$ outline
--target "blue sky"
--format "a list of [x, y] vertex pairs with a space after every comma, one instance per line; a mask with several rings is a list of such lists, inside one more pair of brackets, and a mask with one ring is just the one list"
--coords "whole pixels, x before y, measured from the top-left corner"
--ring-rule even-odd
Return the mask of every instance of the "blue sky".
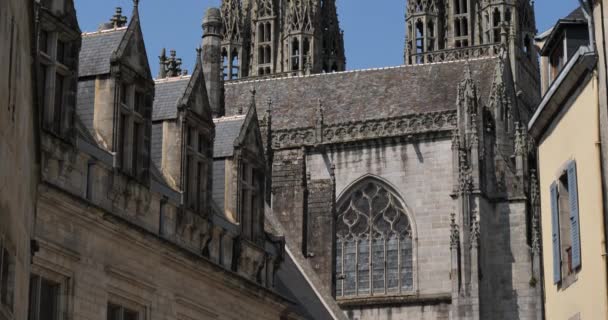
[[[357, 69], [401, 65], [403, 60], [405, 0], [337, 0], [341, 26], [344, 30], [347, 61], [347, 69]], [[176, 0], [170, 1], [140, 0], [140, 13], [146, 46], [153, 74], [156, 75], [158, 70], [158, 56], [162, 48], [175, 49], [184, 62], [184, 68], [191, 70], [195, 60], [195, 49], [200, 43], [202, 34], [201, 23], [206, 8], [219, 5], [221, 0]], [[133, 0], [74, 0], [81, 29], [85, 31], [95, 31], [100, 23], [109, 20], [117, 6], [123, 7], [123, 15], [130, 16]], [[536, 0], [537, 27], [540, 33], [554, 24], [557, 19], [566, 15], [577, 7], [578, 0]]]

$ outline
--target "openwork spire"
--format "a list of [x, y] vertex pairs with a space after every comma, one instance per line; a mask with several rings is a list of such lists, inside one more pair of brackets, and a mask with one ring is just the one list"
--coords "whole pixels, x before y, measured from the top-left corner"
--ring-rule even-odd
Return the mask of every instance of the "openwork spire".
[[286, 10], [287, 14], [286, 19], [287, 32], [314, 32], [314, 18], [317, 11], [317, 5], [316, 1], [312, 0], [293, 0], [288, 2]]
[[242, 7], [241, 0], [224, 0], [222, 3], [221, 10], [224, 28], [223, 29], [223, 41], [241, 41], [242, 39], [243, 24], [242, 11]]

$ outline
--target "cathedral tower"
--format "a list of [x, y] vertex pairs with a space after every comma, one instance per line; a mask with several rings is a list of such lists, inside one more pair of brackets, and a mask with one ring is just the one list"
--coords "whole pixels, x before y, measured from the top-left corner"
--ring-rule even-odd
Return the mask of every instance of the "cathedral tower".
[[438, 62], [452, 59], [463, 59], [497, 54], [503, 49], [508, 52], [514, 82], [517, 88], [519, 98], [528, 108], [532, 108], [539, 97], [539, 73], [536, 50], [532, 44], [536, 31], [533, 1], [527, 0], [409, 0], [407, 6], [406, 21], [405, 64], [416, 64]]
[[299, 75], [317, 73], [341, 71], [345, 70], [345, 63], [343, 33], [339, 26], [335, 0], [222, 0], [222, 15], [224, 27], [224, 38], [222, 42], [224, 80], [232, 80], [249, 76], [265, 76], [279, 74]]

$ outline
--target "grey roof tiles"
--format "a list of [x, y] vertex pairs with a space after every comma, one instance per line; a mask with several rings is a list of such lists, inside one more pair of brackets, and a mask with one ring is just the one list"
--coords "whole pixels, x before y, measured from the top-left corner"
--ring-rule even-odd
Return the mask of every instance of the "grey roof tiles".
[[215, 158], [220, 158], [231, 157], [234, 152], [234, 144], [240, 133], [246, 117], [245, 115], [239, 115], [237, 116], [215, 119], [214, 118], [215, 126], [214, 157]]
[[188, 76], [186, 77], [175, 78], [164, 80], [157, 80], [155, 83], [155, 94], [152, 117], [153, 121], [161, 120], [174, 119], [178, 116], [178, 105], [179, 101], [184, 95], [186, 89], [192, 77]]
[[79, 77], [85, 77], [106, 74], [110, 72], [112, 54], [117, 50], [128, 28], [120, 28], [111, 30], [83, 34], [82, 41], [82, 45], [79, 58]]
[[[226, 84], [226, 110], [228, 115], [237, 113], [237, 109], [251, 105], [251, 88], [256, 88], [257, 111], [259, 115], [265, 111], [267, 99], [271, 99], [273, 103], [273, 129], [290, 129], [314, 126], [320, 98], [323, 104], [325, 124], [334, 124], [385, 118], [412, 114], [452, 110], [456, 108], [458, 84], [464, 79], [466, 62], [462, 61], [453, 62], [345, 72], [256, 81], [239, 81]], [[498, 58], [484, 58], [469, 61], [472, 77], [479, 85], [482, 101], [487, 98], [493, 80]]]
[[568, 15], [564, 18], [559, 20], [564, 20], [577, 21], [586, 22], [586, 19], [584, 15], [583, 11], [581, 7], [579, 7], [574, 10]]

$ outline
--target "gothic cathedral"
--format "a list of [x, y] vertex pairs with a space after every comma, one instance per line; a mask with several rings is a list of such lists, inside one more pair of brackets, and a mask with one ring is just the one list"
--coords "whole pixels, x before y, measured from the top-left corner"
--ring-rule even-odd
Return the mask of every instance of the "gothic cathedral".
[[274, 228], [285, 236], [288, 247], [325, 303], [350, 319], [454, 319], [532, 320], [542, 318], [537, 181], [534, 170], [534, 141], [529, 140], [526, 125], [539, 99], [539, 70], [536, 50], [532, 44], [536, 31], [533, 0], [411, 0], [407, 2], [404, 66], [345, 72], [344, 43], [337, 16], [335, 0], [224, 0], [222, 4], [223, 33], [224, 115], [239, 116], [251, 102], [252, 93], [259, 116], [272, 176], [267, 186], [272, 189], [272, 208], [277, 218]]

